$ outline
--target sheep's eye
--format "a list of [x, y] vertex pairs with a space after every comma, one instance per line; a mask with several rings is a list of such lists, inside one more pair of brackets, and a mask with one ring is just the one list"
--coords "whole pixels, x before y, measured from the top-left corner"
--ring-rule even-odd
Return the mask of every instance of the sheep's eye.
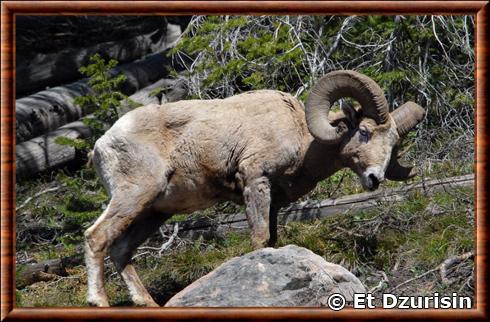
[[362, 128], [360, 128], [359, 131], [360, 137], [363, 141], [367, 141], [369, 136], [368, 131], [366, 129]]

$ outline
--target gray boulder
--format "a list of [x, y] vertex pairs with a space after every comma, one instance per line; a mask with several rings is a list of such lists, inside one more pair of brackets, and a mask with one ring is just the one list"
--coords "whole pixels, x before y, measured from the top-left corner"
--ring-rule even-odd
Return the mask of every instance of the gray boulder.
[[353, 293], [366, 293], [366, 290], [358, 278], [341, 266], [327, 262], [321, 257], [306, 249], [293, 245], [289, 245], [278, 249], [266, 248], [255, 251], [240, 257], [236, 257], [223, 264], [210, 273], [194, 282], [169, 300], [165, 306], [209, 306], [213, 307], [228, 306], [326, 306], [328, 297], [334, 293], [341, 293], [348, 301], [352, 301]]

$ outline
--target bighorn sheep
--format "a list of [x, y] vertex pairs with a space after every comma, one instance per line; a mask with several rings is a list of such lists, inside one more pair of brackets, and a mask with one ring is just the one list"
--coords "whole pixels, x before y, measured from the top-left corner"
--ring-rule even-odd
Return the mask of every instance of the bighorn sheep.
[[[107, 306], [108, 302], [104, 287], [104, 258], [108, 251], [118, 271], [129, 289], [133, 301], [138, 305], [157, 306], [141, 282], [131, 262], [132, 252], [168, 218], [175, 213], [188, 213], [211, 206], [219, 201], [228, 200], [245, 205], [253, 245], [258, 249], [276, 240], [276, 215], [279, 208], [297, 199], [313, 189], [318, 182], [345, 167], [352, 169], [360, 178], [362, 186], [368, 190], [375, 190], [383, 179], [404, 180], [414, 175], [411, 169], [401, 166], [397, 160], [396, 147], [399, 139], [412, 129], [424, 117], [424, 109], [412, 102], [408, 102], [391, 113], [381, 88], [371, 78], [353, 71], [334, 71], [322, 77], [312, 90], [304, 107], [297, 99], [286, 93], [270, 90], [253, 91], [220, 100], [190, 100], [160, 105], [149, 105], [133, 110], [121, 118], [95, 144], [93, 162], [111, 198], [110, 202], [104, 212], [86, 232], [86, 261], [88, 272], [88, 302], [93, 305]], [[360, 103], [361, 108], [345, 107], [339, 112], [329, 112], [333, 103], [344, 97], [352, 97]]]

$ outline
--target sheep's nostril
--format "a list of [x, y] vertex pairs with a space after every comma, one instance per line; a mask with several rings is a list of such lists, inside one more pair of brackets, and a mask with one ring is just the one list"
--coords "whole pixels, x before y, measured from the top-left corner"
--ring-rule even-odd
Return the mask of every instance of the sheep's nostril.
[[377, 177], [373, 174], [371, 174], [367, 177], [370, 179], [371, 183], [371, 188], [374, 190], [378, 188], [379, 186], [379, 181]]

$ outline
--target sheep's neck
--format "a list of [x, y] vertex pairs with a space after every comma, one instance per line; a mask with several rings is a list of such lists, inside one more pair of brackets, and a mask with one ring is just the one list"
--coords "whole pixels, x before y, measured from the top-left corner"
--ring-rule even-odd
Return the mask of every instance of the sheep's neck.
[[273, 200], [277, 207], [281, 207], [295, 201], [315, 188], [318, 182], [328, 177], [343, 167], [339, 159], [338, 152], [338, 146], [327, 146], [318, 142], [311, 138], [311, 142], [308, 143], [302, 165], [290, 176], [284, 177], [273, 186], [274, 193]]
[[310, 180], [314, 181], [316, 183], [327, 178], [344, 167], [340, 159], [339, 146], [337, 145], [327, 145], [320, 143], [316, 140], [312, 139], [306, 151], [305, 157], [304, 159], [302, 175], [306, 176]]

